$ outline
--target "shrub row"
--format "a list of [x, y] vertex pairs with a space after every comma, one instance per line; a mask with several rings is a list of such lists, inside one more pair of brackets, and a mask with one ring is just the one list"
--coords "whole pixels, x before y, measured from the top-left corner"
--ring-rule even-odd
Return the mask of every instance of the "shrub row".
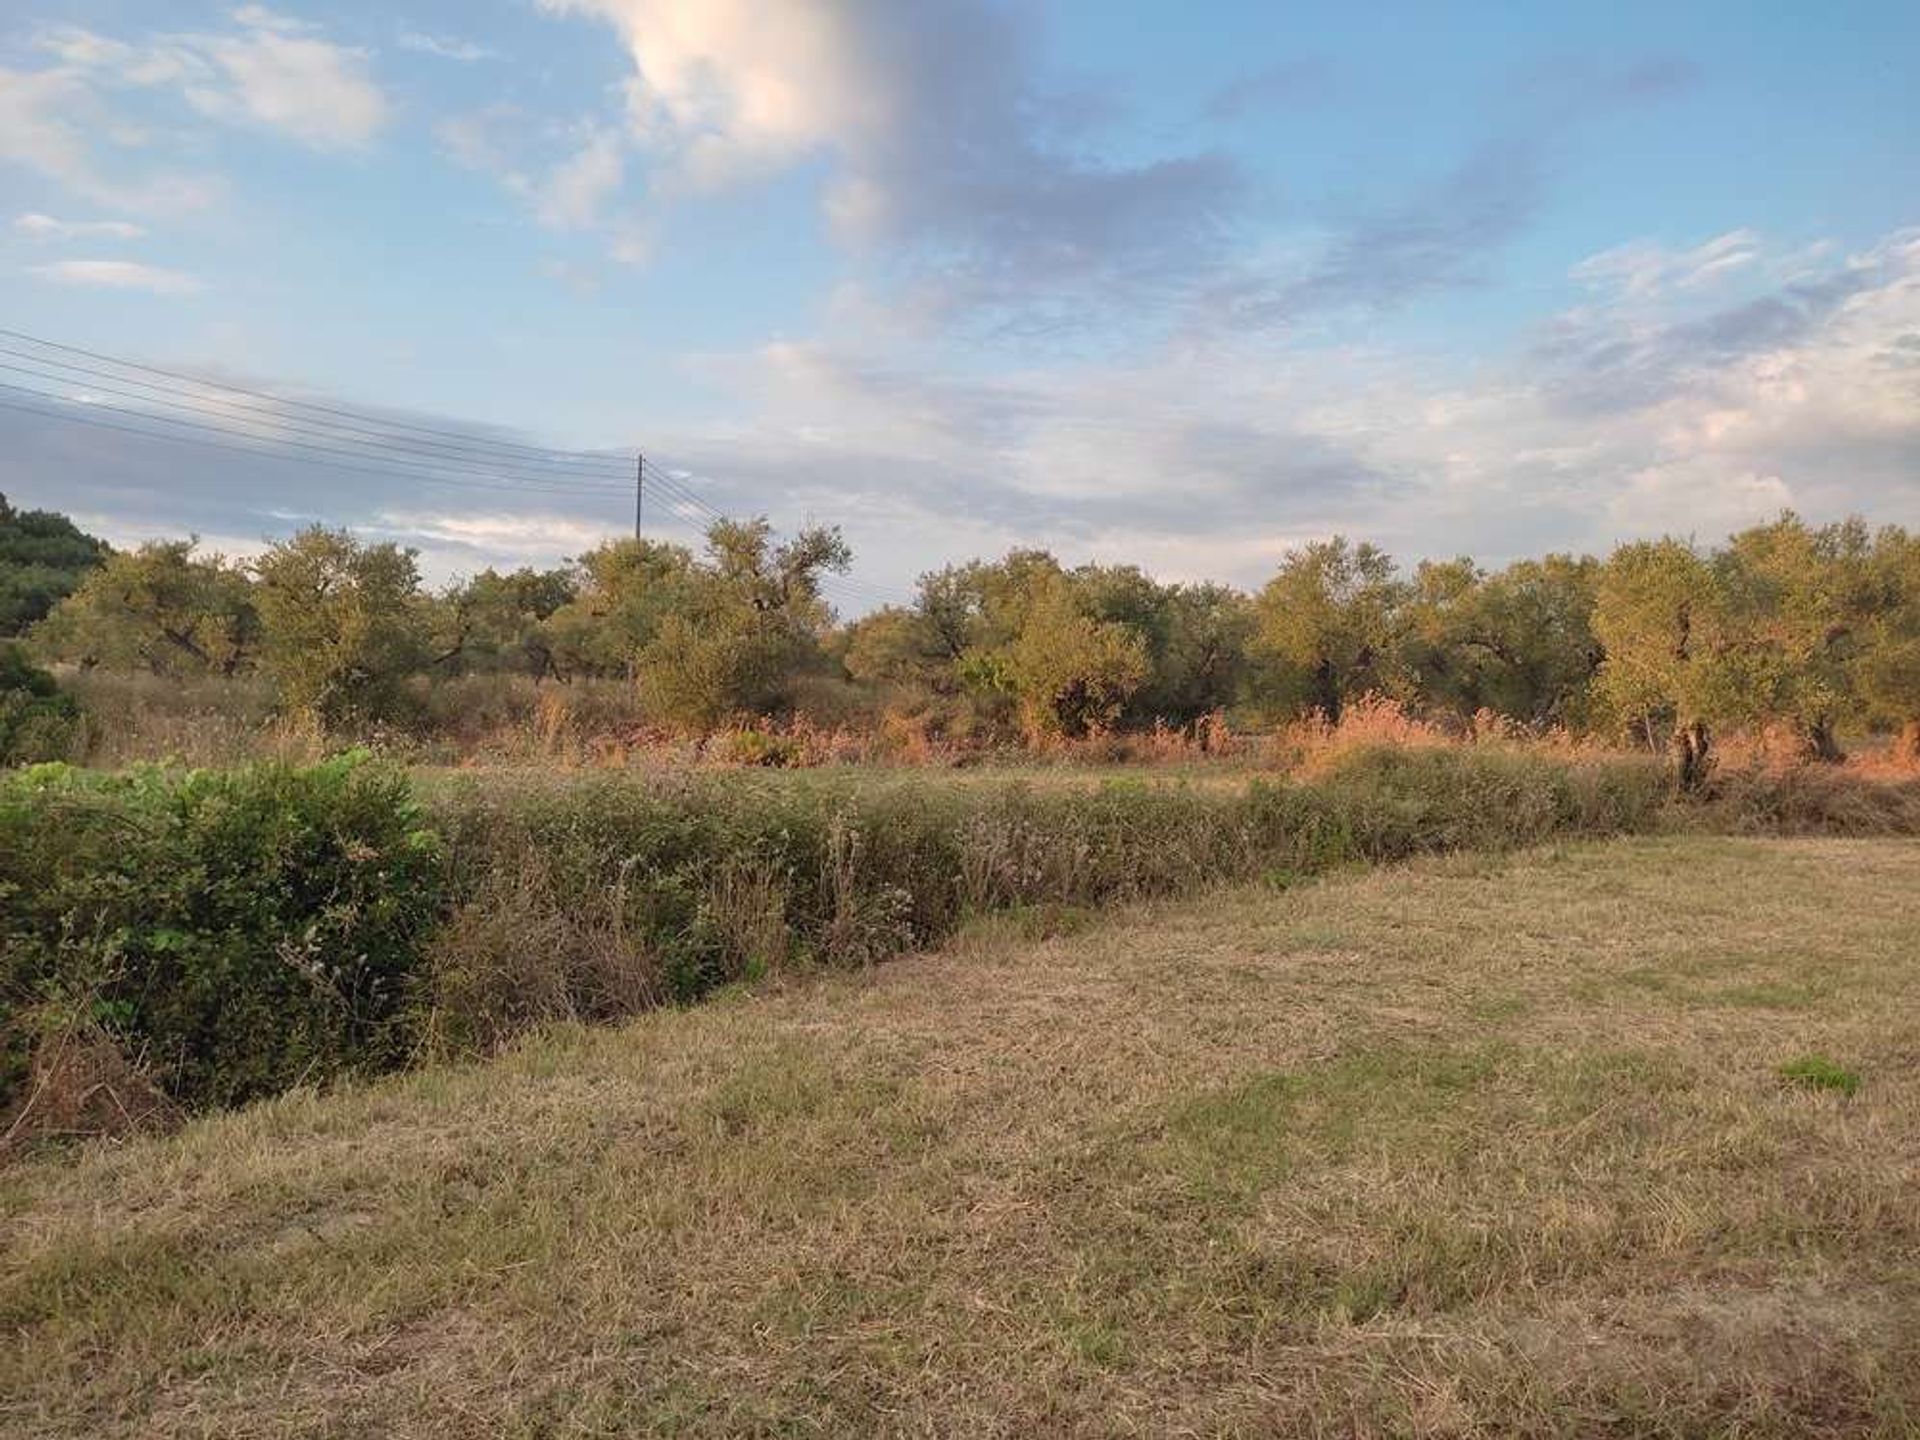
[[1085, 906], [1193, 891], [1210, 883], [1315, 872], [1337, 864], [1650, 829], [1668, 795], [1657, 765], [1631, 760], [1575, 763], [1514, 748], [1357, 751], [1308, 784], [1254, 782], [1243, 789], [1130, 781], [1084, 786], [846, 772], [446, 778], [417, 791], [402, 774], [354, 755], [303, 768], [268, 764], [222, 772], [149, 769], [115, 777], [53, 765], [0, 780], [0, 1029], [7, 1037], [0, 1115], [20, 1104], [36, 1034], [75, 1018], [102, 1028], [188, 1108], [236, 1103], [306, 1081], [395, 1068], [419, 1053], [485, 1049], [545, 1019], [608, 1019], [787, 966], [859, 966], [948, 935], [969, 915], [1027, 907]]
[[19, 1088], [38, 1032], [63, 1023], [94, 1023], [114, 1036], [188, 1106], [228, 1105], [343, 1072], [388, 1069], [406, 1057], [422, 953], [446, 905], [443, 851], [401, 777], [346, 755], [308, 768], [265, 765], [229, 772], [144, 770], [115, 776], [49, 764], [6, 779], [0, 791], [0, 1088]]

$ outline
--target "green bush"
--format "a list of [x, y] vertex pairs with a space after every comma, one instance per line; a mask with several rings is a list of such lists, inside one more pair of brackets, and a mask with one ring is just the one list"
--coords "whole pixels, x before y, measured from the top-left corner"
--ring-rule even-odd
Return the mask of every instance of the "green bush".
[[0, 766], [31, 764], [65, 758], [70, 753], [80, 720], [80, 708], [71, 696], [62, 693], [51, 674], [29, 662], [14, 643], [0, 643]]
[[424, 943], [445, 907], [440, 845], [422, 823], [404, 778], [347, 755], [306, 769], [267, 764], [226, 772], [147, 769], [115, 777], [48, 765], [0, 780], [0, 1029], [17, 1036], [37, 1005], [83, 1006], [182, 1103], [194, 1107], [235, 1103], [336, 1074], [391, 1069], [410, 1053], [412, 1004]]

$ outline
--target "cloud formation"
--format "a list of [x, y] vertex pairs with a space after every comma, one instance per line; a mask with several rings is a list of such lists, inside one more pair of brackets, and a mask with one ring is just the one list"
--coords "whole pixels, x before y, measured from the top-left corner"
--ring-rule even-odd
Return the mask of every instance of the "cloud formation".
[[217, 175], [156, 167], [145, 151], [146, 134], [122, 116], [119, 99], [132, 92], [172, 93], [191, 112], [223, 123], [265, 129], [324, 151], [366, 144], [388, 121], [391, 106], [371, 77], [366, 52], [328, 42], [317, 28], [253, 4], [232, 11], [229, 29], [197, 33], [161, 33], [132, 42], [68, 24], [39, 32], [34, 48], [52, 62], [35, 70], [0, 68], [0, 159], [53, 179], [84, 200], [142, 213], [200, 209], [220, 197], [224, 184]]
[[403, 31], [395, 41], [399, 47], [413, 52], [462, 63], [471, 63], [496, 58], [496, 51], [468, 40], [441, 36], [418, 31]]
[[[1376, 351], [1279, 347], [1254, 334], [1117, 361], [966, 376], [912, 367], [828, 342], [779, 342], [733, 358], [712, 375], [748, 412], [725, 431], [652, 426], [646, 448], [714, 508], [794, 525], [810, 517], [845, 523], [863, 585], [903, 595], [920, 569], [1018, 545], [1049, 545], [1069, 560], [1140, 561], [1167, 577], [1261, 582], [1288, 546], [1338, 531], [1378, 541], [1405, 560], [1467, 552], [1491, 562], [1548, 549], [1604, 550], [1621, 539], [1667, 532], [1713, 537], [1791, 505], [1820, 520], [1859, 510], [1878, 520], [1920, 525], [1920, 233], [1898, 233], [1860, 253], [1815, 263], [1752, 238], [1753, 261], [1654, 301], [1620, 295], [1563, 313], [1535, 339], [1463, 378], [1454, 366]], [[551, 563], [631, 524], [631, 491], [609, 482], [605, 498], [459, 491], [128, 437], [0, 409], [0, 488], [30, 501], [119, 518], [122, 533], [280, 534], [316, 517], [419, 545], [436, 577], [494, 564]], [[649, 505], [649, 519], [671, 538], [696, 539], [696, 517]], [[1740, 317], [1781, 307], [1798, 317], [1792, 325], [1756, 325]], [[324, 514], [315, 514], [316, 474], [325, 474]], [[1594, 390], [1619, 396], [1615, 404], [1584, 403]]]
[[12, 227], [16, 233], [38, 241], [63, 241], [77, 239], [105, 239], [132, 240], [140, 238], [146, 233], [142, 226], [124, 221], [64, 221], [42, 213], [30, 212], [16, 216]]
[[1652, 242], [1640, 242], [1610, 249], [1580, 262], [1569, 271], [1572, 278], [1600, 289], [1617, 289], [1630, 299], [1651, 298], [1671, 288], [1693, 289], [1752, 263], [1758, 254], [1758, 238], [1751, 230], [1739, 229], [1719, 236], [1691, 249], [1677, 253]]
[[158, 53], [178, 49], [188, 103], [209, 117], [230, 122], [250, 123], [283, 133], [319, 150], [363, 146], [383, 127], [389, 116], [388, 101], [369, 76], [366, 53], [321, 39], [317, 28], [250, 4], [234, 12], [238, 33], [171, 37]]
[[1223, 86], [1210, 97], [1203, 109], [1205, 118], [1217, 122], [1237, 121], [1259, 111], [1326, 99], [1333, 89], [1332, 70], [1324, 61], [1312, 57], [1288, 60], [1250, 72]]
[[142, 291], [156, 295], [173, 296], [196, 293], [205, 287], [197, 278], [179, 271], [129, 261], [105, 259], [69, 259], [27, 267], [30, 273], [44, 280], [68, 286]]
[[96, 204], [142, 213], [166, 213], [199, 209], [213, 202], [222, 193], [222, 181], [208, 174], [153, 167], [124, 142], [102, 93], [82, 71], [65, 66], [29, 72], [0, 66], [0, 164], [14, 165], [57, 182], [74, 195]]
[[932, 0], [909, 6], [822, 0], [768, 7], [753, 0], [540, 0], [548, 11], [597, 17], [620, 33], [635, 71], [627, 90], [628, 134], [658, 169], [663, 190], [700, 191], [730, 186], [800, 162], [824, 160], [833, 166], [823, 208], [836, 236], [855, 247], [880, 247], [938, 281], [953, 307], [1028, 305], [1042, 292], [1164, 282], [1218, 251], [1224, 221], [1240, 203], [1238, 167], [1216, 152], [1123, 163], [1101, 159], [1063, 137], [1081, 107], [1038, 89], [1030, 28], [1024, 18], [989, 0]]

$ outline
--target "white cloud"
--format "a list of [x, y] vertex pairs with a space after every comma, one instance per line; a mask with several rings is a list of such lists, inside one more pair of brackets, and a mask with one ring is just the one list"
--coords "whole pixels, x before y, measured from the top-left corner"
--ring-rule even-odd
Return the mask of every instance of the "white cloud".
[[626, 179], [628, 147], [618, 130], [607, 127], [543, 125], [515, 106], [501, 103], [477, 112], [445, 118], [436, 127], [435, 134], [446, 154], [462, 167], [488, 174], [529, 209], [539, 223], [552, 230], [597, 232], [605, 241], [607, 257], [621, 264], [642, 264], [652, 253], [653, 233], [650, 223], [619, 203]]
[[[1783, 284], [1775, 292], [1701, 313], [1696, 294], [1581, 315], [1582, 343], [1569, 348], [1557, 332], [1540, 346], [1481, 360], [1463, 381], [1458, 358], [1365, 349], [1304, 349], [1245, 335], [1148, 353], [1138, 362], [1006, 371], [981, 380], [925, 373], [841, 345], [784, 342], [714, 372], [715, 382], [758, 403], [758, 421], [727, 438], [657, 436], [661, 455], [725, 478], [761, 506], [805, 480], [804, 508], [846, 519], [866, 576], [877, 563], [902, 581], [928, 563], [1015, 544], [1049, 544], [1068, 558], [1145, 559], [1174, 577], [1210, 576], [1257, 584], [1287, 545], [1337, 531], [1376, 540], [1406, 559], [1466, 552], [1494, 561], [1553, 548], [1605, 550], [1620, 539], [1669, 532], [1715, 537], [1791, 505], [1822, 519], [1858, 510], [1879, 521], [1920, 524], [1920, 236], [1901, 236]], [[1686, 276], [1739, 246], [1693, 248]]]
[[828, 144], [850, 143], [898, 118], [899, 91], [863, 65], [862, 32], [853, 8], [835, 3], [800, 3], [770, 7], [745, 0], [541, 0], [548, 9], [593, 12], [622, 29], [637, 72], [627, 96], [636, 132], [661, 148], [679, 152], [689, 179], [715, 185]]
[[92, 80], [81, 70], [65, 67], [36, 71], [0, 69], [0, 163], [17, 166], [51, 179], [75, 195], [98, 205], [142, 213], [171, 213], [201, 209], [217, 200], [224, 188], [218, 176], [133, 164], [127, 154], [130, 135], [119, 125]]
[[172, 296], [196, 293], [205, 287], [198, 279], [182, 272], [130, 261], [91, 259], [72, 259], [30, 266], [29, 272], [42, 279], [69, 286], [144, 291], [157, 295]]
[[135, 43], [71, 26], [55, 27], [38, 36], [38, 47], [60, 63], [32, 77], [64, 91], [68, 110], [85, 103], [101, 113], [103, 96], [116, 89], [176, 89], [195, 112], [227, 123], [250, 124], [281, 132], [319, 150], [363, 146], [388, 121], [389, 102], [370, 76], [367, 52], [326, 41], [317, 26], [253, 4], [232, 11], [233, 28], [220, 32], [161, 34]]
[[397, 43], [402, 49], [462, 63], [472, 63], [494, 58], [497, 52], [473, 42], [455, 38], [443, 37], [417, 31], [405, 31], [399, 35]]
[[1218, 247], [1223, 216], [1238, 200], [1240, 174], [1217, 153], [1121, 164], [1056, 141], [1086, 107], [1039, 91], [1033, 23], [1026, 9], [973, 0], [876, 5], [855, 0], [538, 0], [550, 12], [591, 16], [616, 28], [635, 71], [626, 88], [628, 132], [653, 159], [655, 195], [717, 189], [813, 158], [830, 163], [822, 210], [837, 234], [849, 244], [885, 243], [924, 262], [952, 305], [1023, 307], [1047, 290], [1049, 303], [1066, 309], [1068, 286], [1096, 287], [1103, 295], [1184, 274]]
[[315, 36], [308, 27], [251, 5], [234, 13], [244, 30], [238, 35], [192, 37], [184, 43], [209, 59], [221, 74], [215, 83], [190, 84], [185, 92], [189, 103], [206, 115], [226, 120], [243, 119], [284, 132], [317, 149], [363, 146], [385, 123], [389, 114], [387, 100], [368, 75], [366, 52], [336, 45]]
[[19, 215], [13, 222], [13, 230], [34, 240], [65, 240], [95, 238], [129, 240], [138, 239], [146, 233], [142, 226], [124, 221], [63, 221], [42, 213], [30, 212]]
[[1573, 279], [1602, 290], [1614, 290], [1631, 299], [1650, 299], [1670, 289], [1691, 289], [1716, 281], [1732, 271], [1751, 265], [1760, 254], [1760, 239], [1752, 230], [1740, 229], [1719, 236], [1689, 250], [1676, 252], [1651, 242], [1636, 242], [1591, 256], [1572, 267], [1568, 274]]
[[599, 220], [603, 207], [620, 190], [624, 168], [622, 147], [619, 137], [608, 130], [591, 134], [575, 153], [561, 165], [535, 191], [536, 206], [543, 223], [562, 229], [589, 227]]
[[58, 70], [27, 72], [0, 68], [0, 158], [63, 182], [83, 192], [96, 187], [91, 146], [79, 125], [69, 118], [84, 110], [91, 98], [87, 87], [74, 73]]

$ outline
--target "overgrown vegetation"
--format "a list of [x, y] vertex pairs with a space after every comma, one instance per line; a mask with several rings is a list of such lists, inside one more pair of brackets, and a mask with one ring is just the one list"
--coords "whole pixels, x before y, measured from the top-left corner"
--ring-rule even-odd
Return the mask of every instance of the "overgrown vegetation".
[[265, 678], [281, 722], [352, 739], [408, 734], [432, 744], [473, 728], [454, 701], [488, 676], [568, 696], [591, 683], [621, 687], [628, 699], [601, 742], [619, 750], [638, 732], [685, 736], [798, 724], [944, 753], [1024, 745], [1038, 750], [1171, 733], [1208, 752], [1224, 740], [1386, 701], [1423, 723], [1459, 733], [1497, 728], [1675, 752], [1683, 785], [1705, 785], [1730, 734], [1781, 733], [1808, 759], [1836, 761], [1847, 737], [1878, 736], [1903, 763], [1920, 763], [1920, 537], [1854, 520], [1815, 528], [1788, 513], [1711, 549], [1671, 539], [1623, 546], [1607, 559], [1553, 555], [1488, 571], [1466, 558], [1420, 563], [1409, 577], [1378, 549], [1337, 538], [1290, 551], [1257, 596], [1214, 584], [1164, 584], [1129, 566], [1067, 566], [1040, 550], [925, 574], [912, 602], [839, 623], [822, 585], [851, 559], [837, 532], [819, 527], [780, 541], [763, 520], [715, 523], [701, 553], [659, 542], [613, 541], [554, 571], [486, 572], [430, 594], [409, 552], [316, 527], [296, 534], [246, 566], [196, 554], [192, 541], [158, 542], [106, 558], [31, 633], [41, 658], [78, 670], [138, 671], [183, 683]]
[[530, 1027], [558, 1020], [607, 1021], [788, 970], [856, 968], [946, 938], [978, 916], [1079, 912], [1261, 877], [1280, 883], [1336, 867], [1454, 851], [1498, 851], [1557, 838], [1644, 832], [1676, 821], [1750, 833], [1920, 834], [1920, 786], [1755, 771], [1676, 811], [1665, 770], [1653, 757], [1573, 756], [1496, 743], [1329, 746], [1299, 779], [1210, 784], [1111, 778], [1039, 785], [1015, 774], [930, 778], [923, 771], [454, 773], [416, 782], [359, 754], [304, 768], [277, 764], [198, 772], [146, 768], [116, 776], [52, 765], [0, 780], [0, 924], [9, 1062], [0, 1105], [23, 1106], [37, 1048], [82, 1026], [135, 1063], [169, 1101], [192, 1108], [250, 1099], [299, 1082], [392, 1068], [420, 1056], [488, 1051]]
[[0, 767], [59, 759], [71, 749], [80, 724], [80, 708], [72, 697], [62, 692], [51, 674], [30, 662], [15, 643], [0, 640]]
[[1657, 765], [1632, 759], [1574, 765], [1515, 749], [1356, 750], [1310, 782], [1218, 787], [1126, 783], [1044, 788], [996, 778], [940, 785], [840, 772], [797, 776], [592, 774], [570, 779], [447, 776], [416, 800], [402, 775], [350, 754], [307, 769], [270, 763], [228, 771], [137, 770], [117, 777], [52, 765], [0, 781], [0, 918], [14, 1105], [37, 1041], [70, 1020], [96, 1024], [186, 1107], [231, 1103], [329, 1076], [395, 1067], [424, 1045], [441, 1051], [486, 1048], [544, 1020], [615, 1018], [787, 967], [855, 968], [949, 935], [969, 916], [1034, 907], [1088, 907], [1181, 893], [1240, 878], [1294, 875], [1442, 850], [1506, 848], [1555, 837], [1648, 829], [1667, 792]]

